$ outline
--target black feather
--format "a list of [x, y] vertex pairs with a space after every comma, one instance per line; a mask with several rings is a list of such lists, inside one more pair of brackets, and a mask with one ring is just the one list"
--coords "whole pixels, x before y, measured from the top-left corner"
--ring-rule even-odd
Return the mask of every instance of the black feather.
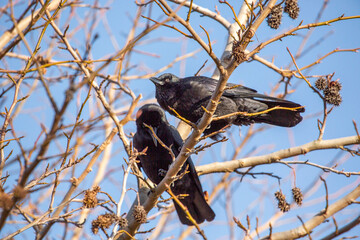
[[[216, 87], [218, 81], [214, 79], [202, 76], [179, 78], [172, 74], [167, 73], [155, 78], [149, 78], [156, 85], [156, 98], [161, 107], [171, 114], [175, 116], [174, 112], [170, 110], [170, 107], [176, 110], [179, 115], [192, 122], [195, 123], [202, 117], [204, 111], [201, 106], [206, 107]], [[227, 88], [224, 92], [220, 100], [214, 115], [221, 116], [237, 112], [242, 112], [255, 113], [263, 111], [276, 106], [292, 108], [301, 107], [299, 104], [285, 100], [260, 94], [253, 89], [228, 83]], [[248, 125], [254, 123], [264, 123], [284, 127], [293, 127], [303, 120], [301, 115], [299, 114], [305, 110], [303, 107], [295, 111], [285, 110], [274, 110], [267, 113], [253, 116], [252, 117], [240, 115], [229, 117], [229, 118], [212, 122], [209, 128], [204, 131], [204, 134], [209, 134], [219, 130], [230, 124], [239, 125]]]
[[[156, 130], [156, 135], [168, 148], [169, 146], [176, 157], [178, 155], [183, 144], [182, 138], [176, 129], [168, 123], [164, 112], [158, 105], [152, 104], [148, 104], [140, 108], [136, 116], [137, 131], [133, 139], [134, 146], [139, 152], [148, 147], [146, 154], [139, 156], [141, 166], [150, 180], [156, 184], [160, 183], [164, 176], [158, 170], [163, 170], [167, 171], [173, 160], [168, 150], [159, 143], [155, 143], [153, 137], [144, 123]], [[172, 192], [176, 195], [183, 194], [187, 194], [188, 196], [180, 200], [183, 205], [187, 207], [191, 215], [199, 225], [205, 220], [210, 221], [214, 220], [215, 215], [213, 211], [206, 201], [203, 194], [203, 190], [191, 158], [189, 157], [178, 174], [182, 173], [187, 169], [188, 173], [171, 185]], [[175, 207], [181, 222], [187, 225], [193, 225], [179, 205], [174, 202]]]

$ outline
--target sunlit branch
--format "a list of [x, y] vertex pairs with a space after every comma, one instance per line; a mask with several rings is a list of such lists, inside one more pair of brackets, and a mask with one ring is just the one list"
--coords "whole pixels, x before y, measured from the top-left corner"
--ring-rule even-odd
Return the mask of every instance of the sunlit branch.
[[360, 139], [356, 136], [347, 137], [327, 140], [319, 140], [313, 141], [303, 145], [274, 152], [268, 155], [249, 157], [241, 159], [224, 162], [215, 162], [210, 164], [199, 166], [196, 168], [199, 175], [212, 173], [215, 172], [231, 172], [235, 170], [235, 169], [253, 166], [264, 164], [268, 164], [277, 162], [282, 159], [302, 155], [315, 150], [324, 149], [341, 149], [342, 146], [352, 145], [356, 144], [360, 144]]
[[[331, 23], [339, 21], [354, 19], [360, 18], [360, 15], [356, 16], [351, 16], [347, 17], [341, 16], [337, 18], [322, 22], [308, 24], [304, 25], [300, 25], [290, 30], [271, 39], [264, 42], [263, 42], [259, 45], [247, 55], [250, 57], [258, 52], [266, 46], [273, 42], [277, 41], [287, 36], [294, 35], [294, 32], [304, 29], [308, 29], [316, 27], [329, 25]], [[302, 24], [302, 23], [303, 22], [299, 23]]]
[[[346, 207], [352, 204], [356, 199], [360, 197], [360, 184], [356, 188], [344, 197], [340, 199], [336, 202], [332, 204], [330, 204], [327, 211], [322, 210], [309, 220], [305, 222], [301, 226], [282, 232], [272, 233], [271, 240], [285, 239], [293, 239], [308, 235], [309, 232], [316, 227], [324, 222], [325, 220]], [[267, 237], [261, 239], [269, 239], [267, 235]]]

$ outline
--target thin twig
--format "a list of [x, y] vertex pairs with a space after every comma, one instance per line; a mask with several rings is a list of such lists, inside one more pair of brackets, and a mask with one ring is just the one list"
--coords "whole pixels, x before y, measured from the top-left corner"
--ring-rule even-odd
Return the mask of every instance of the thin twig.
[[326, 203], [324, 212], [325, 210], [325, 213], [327, 213], [329, 204], [328, 193], [328, 189], [327, 184], [325, 179], [320, 176], [321, 181], [323, 181], [325, 189], [326, 194], [325, 197]]
[[205, 235], [203, 230], [201, 230], [199, 226], [196, 222], [194, 218], [193, 218], [188, 210], [172, 192], [170, 188], [168, 188], [167, 192], [170, 194], [173, 199], [180, 207], [185, 213], [187, 216], [187, 217], [192, 223], [196, 228], [197, 229], [199, 234], [203, 237], [204, 240], [208, 239], [207, 238]]

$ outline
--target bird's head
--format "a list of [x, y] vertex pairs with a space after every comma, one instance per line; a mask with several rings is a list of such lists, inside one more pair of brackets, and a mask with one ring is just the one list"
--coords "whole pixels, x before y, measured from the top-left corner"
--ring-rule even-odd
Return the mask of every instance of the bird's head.
[[179, 78], [176, 76], [170, 73], [166, 73], [164, 74], [163, 74], [158, 77], [151, 77], [150, 80], [154, 83], [156, 87], [161, 86], [166, 86], [179, 81]]
[[154, 133], [157, 134], [158, 129], [161, 124], [167, 123], [165, 113], [161, 107], [155, 104], [146, 104], [139, 109], [136, 115], [136, 123], [138, 130], [142, 130], [148, 133], [152, 138], [155, 145], [156, 147], [157, 145], [157, 141], [155, 137], [154, 138]]

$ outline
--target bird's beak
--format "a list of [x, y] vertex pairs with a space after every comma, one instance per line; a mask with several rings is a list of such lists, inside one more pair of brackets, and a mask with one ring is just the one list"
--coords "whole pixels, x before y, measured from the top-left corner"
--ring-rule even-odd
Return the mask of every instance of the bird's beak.
[[[157, 140], [150, 129], [151, 128], [146, 128], [148, 132], [152, 138], [152, 139], [154, 143], [155, 147], [157, 147]], [[157, 127], [152, 127], [155, 134], [157, 135]]]
[[163, 85], [164, 83], [164, 82], [155, 77], [151, 77], [150, 80], [156, 85]]

